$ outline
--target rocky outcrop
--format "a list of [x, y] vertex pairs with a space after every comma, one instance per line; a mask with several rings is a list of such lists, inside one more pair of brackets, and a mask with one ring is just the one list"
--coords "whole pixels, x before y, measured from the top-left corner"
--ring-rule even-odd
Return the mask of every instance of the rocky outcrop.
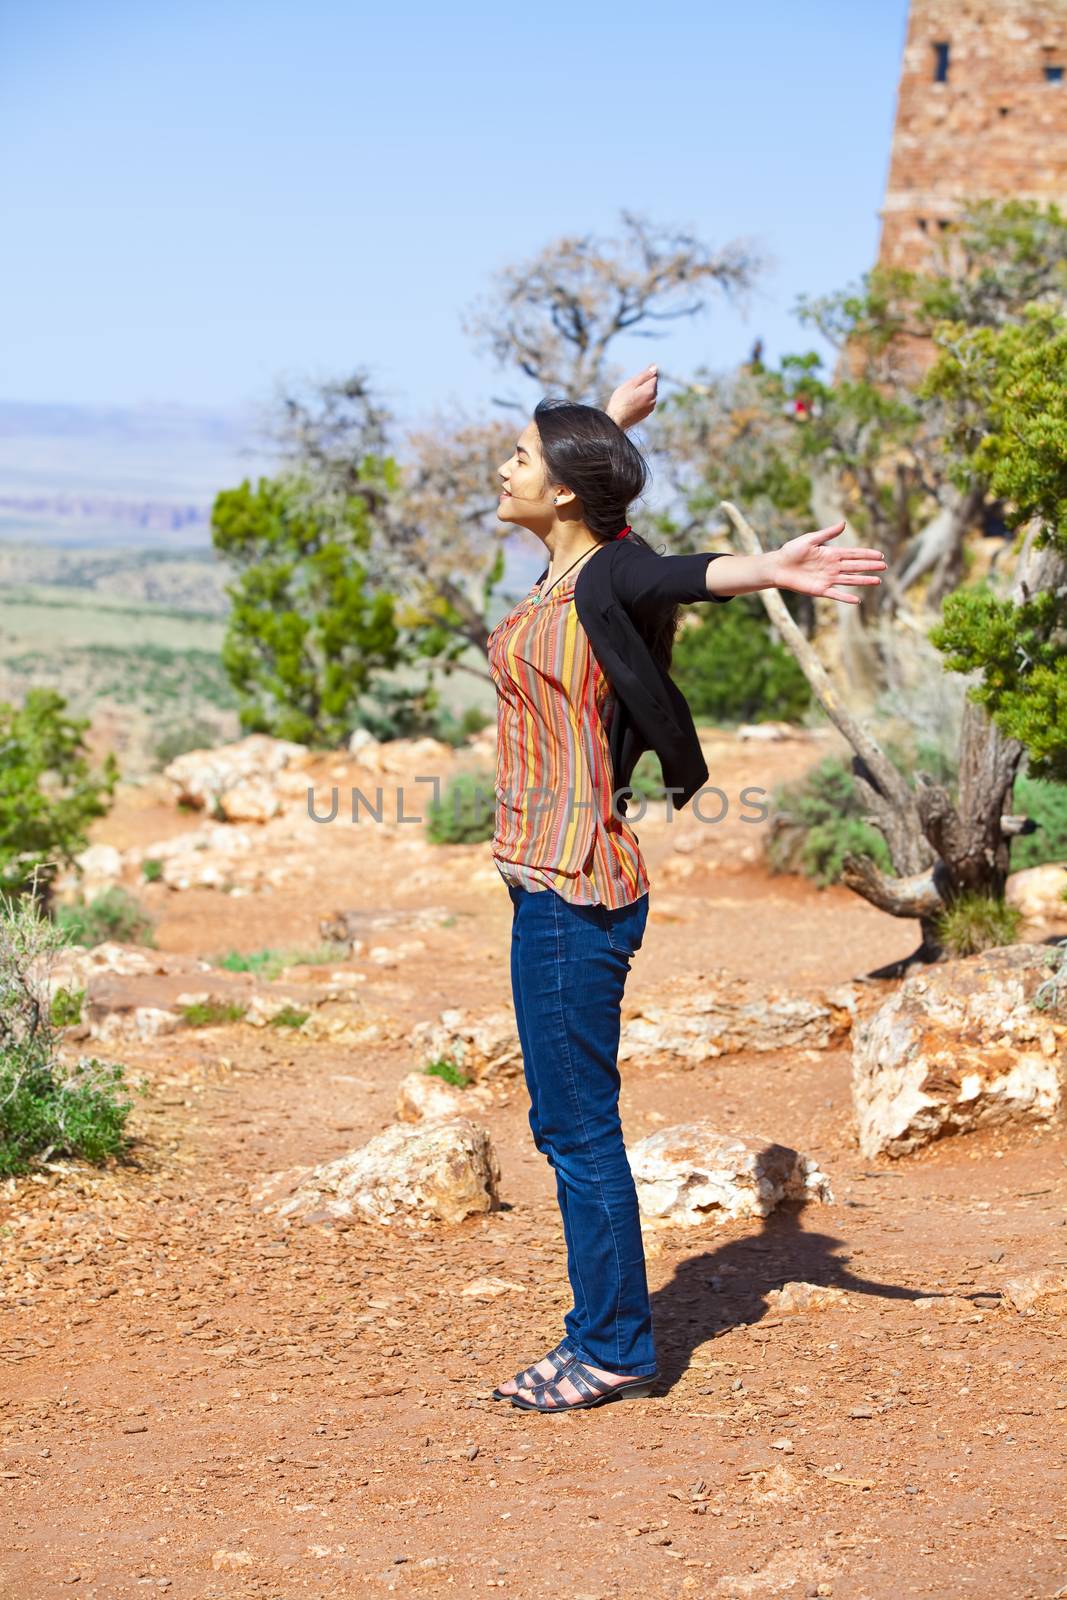
[[668, 1058], [683, 1065], [696, 1066], [704, 1061], [745, 1050], [767, 1052], [793, 1048], [828, 1049], [846, 1042], [856, 1011], [856, 994], [849, 984], [813, 997], [782, 993], [722, 973], [713, 979], [677, 979], [662, 988], [656, 998], [643, 1001], [622, 1022], [619, 1061]]
[[438, 1059], [449, 1059], [471, 1080], [478, 1082], [518, 1075], [522, 1069], [522, 1058], [513, 1013], [505, 1011], [477, 1015], [458, 1009], [449, 1009], [441, 1013], [437, 1021], [419, 1023], [409, 1034], [408, 1041], [424, 1066]]
[[643, 1221], [652, 1225], [714, 1226], [740, 1218], [765, 1217], [785, 1200], [833, 1201], [829, 1181], [813, 1159], [759, 1135], [723, 1134], [709, 1118], [665, 1128], [626, 1149], [636, 1187]]
[[398, 1086], [394, 1113], [399, 1121], [410, 1123], [449, 1119], [463, 1114], [467, 1107], [463, 1092], [439, 1077], [420, 1072], [406, 1074]]
[[1031, 1005], [1035, 992], [1048, 977], [1060, 954], [1043, 945], [1019, 944], [939, 965], [909, 978], [853, 1033], [852, 1090], [859, 1146], [864, 1155], [903, 1155], [941, 1137], [1007, 1121], [1049, 1121], [1060, 1107], [1067, 1054], [1067, 1017]]
[[1005, 900], [1020, 910], [1027, 921], [1039, 926], [1051, 923], [1067, 923], [1067, 866], [1049, 863], [1013, 873], [1008, 877], [1005, 888]]
[[767, 1306], [777, 1314], [797, 1314], [849, 1306], [850, 1302], [846, 1292], [835, 1286], [820, 1285], [800, 1280], [791, 1280], [778, 1289], [769, 1290], [766, 1295]]
[[287, 795], [293, 792], [291, 783], [279, 786], [279, 775], [290, 768], [289, 777], [297, 776], [301, 791], [307, 786], [307, 779], [298, 775], [312, 755], [307, 746], [254, 733], [231, 745], [186, 752], [168, 764], [163, 774], [173, 787], [177, 801], [203, 809], [216, 818], [234, 822], [262, 822], [282, 811]]
[[463, 1117], [415, 1125], [393, 1124], [352, 1153], [320, 1166], [297, 1168], [273, 1175], [252, 1194], [254, 1208], [283, 1217], [299, 1217], [306, 1221], [355, 1220], [387, 1226], [427, 1227], [436, 1224], [453, 1224], [497, 1208], [500, 1177], [499, 1161], [486, 1129]]

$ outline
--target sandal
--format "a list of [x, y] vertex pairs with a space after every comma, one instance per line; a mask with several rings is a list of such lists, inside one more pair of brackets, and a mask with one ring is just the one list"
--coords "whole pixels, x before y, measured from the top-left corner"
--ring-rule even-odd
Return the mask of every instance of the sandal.
[[[572, 1350], [563, 1341], [541, 1359], [551, 1363], [558, 1377], [572, 1359]], [[520, 1389], [531, 1389], [538, 1385], [551, 1381], [537, 1371], [538, 1362], [514, 1376], [514, 1381]], [[492, 1398], [504, 1400], [513, 1398], [512, 1394], [497, 1387], [491, 1391]]]
[[[629, 1395], [633, 1398], [645, 1398], [650, 1394], [656, 1375], [633, 1377], [610, 1385], [595, 1375], [588, 1365], [574, 1356], [556, 1378], [539, 1384], [534, 1396], [511, 1395], [512, 1404], [521, 1409], [544, 1411], [566, 1411], [591, 1407]], [[565, 1376], [583, 1398], [576, 1401], [568, 1401], [560, 1391], [559, 1380]], [[548, 1404], [542, 1400], [542, 1396], [548, 1396]]]

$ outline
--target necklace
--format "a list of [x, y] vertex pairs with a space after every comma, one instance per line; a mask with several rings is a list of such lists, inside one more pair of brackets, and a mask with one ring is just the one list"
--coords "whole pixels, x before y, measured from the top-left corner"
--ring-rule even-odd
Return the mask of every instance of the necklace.
[[[539, 588], [531, 603], [538, 605], [557, 584], [587, 555], [592, 554], [590, 549], [580, 555], [573, 563], [550, 584], [548, 589], [543, 591]], [[598, 549], [601, 547], [598, 543], [593, 549]]]

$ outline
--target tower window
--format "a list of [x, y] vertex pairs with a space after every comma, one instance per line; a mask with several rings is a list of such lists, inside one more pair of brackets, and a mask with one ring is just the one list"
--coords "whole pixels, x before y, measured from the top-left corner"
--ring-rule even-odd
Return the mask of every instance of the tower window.
[[1064, 67], [1061, 65], [1046, 64], [1044, 70], [1045, 80], [1051, 83], [1059, 83], [1063, 82], [1064, 76]]
[[935, 61], [933, 82], [946, 82], [948, 78], [950, 47], [949, 43], [944, 41], [934, 43]]

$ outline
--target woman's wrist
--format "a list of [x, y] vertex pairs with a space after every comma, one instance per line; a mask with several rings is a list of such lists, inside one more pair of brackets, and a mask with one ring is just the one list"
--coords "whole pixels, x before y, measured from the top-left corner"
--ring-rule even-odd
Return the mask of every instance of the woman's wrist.
[[778, 586], [777, 551], [763, 551], [752, 554], [728, 553], [708, 563], [706, 580], [708, 593], [727, 596], [752, 592]]

